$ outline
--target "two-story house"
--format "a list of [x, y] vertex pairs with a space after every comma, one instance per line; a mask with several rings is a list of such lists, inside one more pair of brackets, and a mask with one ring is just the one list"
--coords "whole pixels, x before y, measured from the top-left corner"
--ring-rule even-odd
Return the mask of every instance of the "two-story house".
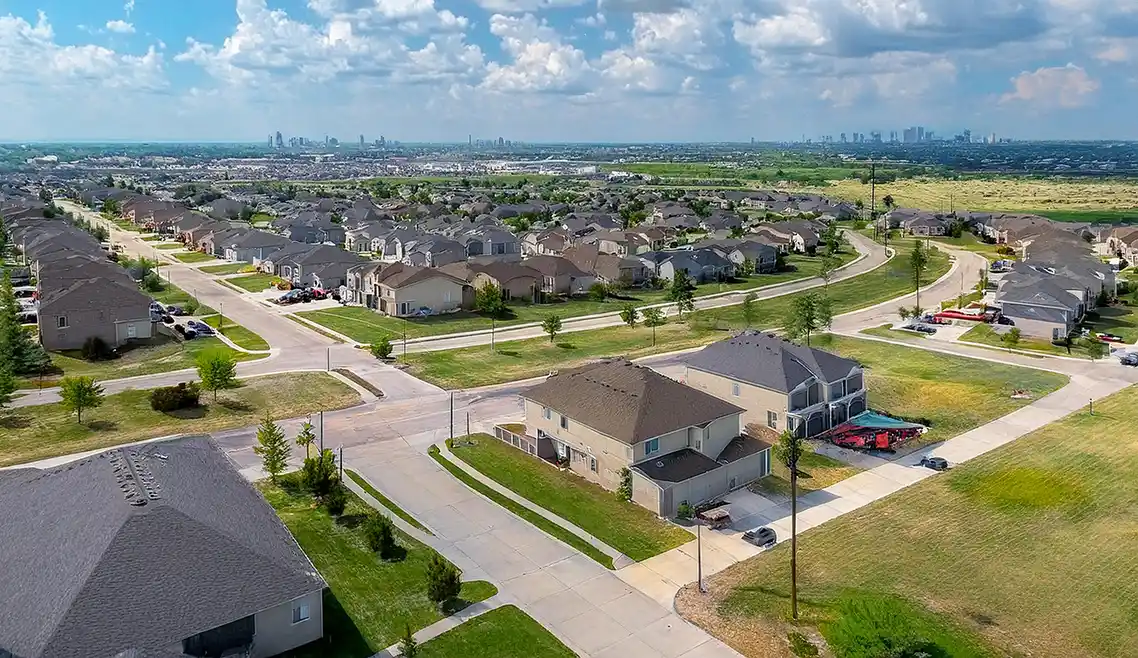
[[742, 407], [684, 385], [651, 369], [622, 359], [614, 359], [556, 373], [523, 393], [528, 440], [536, 455], [551, 454], [582, 477], [612, 491], [619, 487], [625, 467], [632, 473], [633, 501], [662, 516], [673, 516], [683, 501], [695, 506], [743, 486], [770, 473], [770, 444], [742, 432]]
[[732, 338], [713, 343], [688, 359], [685, 378], [688, 385], [743, 407], [745, 426], [754, 434], [774, 436], [787, 429], [807, 438], [819, 434], [866, 410], [867, 402], [863, 369], [858, 362], [819, 349], [801, 346], [771, 334], [748, 331]]

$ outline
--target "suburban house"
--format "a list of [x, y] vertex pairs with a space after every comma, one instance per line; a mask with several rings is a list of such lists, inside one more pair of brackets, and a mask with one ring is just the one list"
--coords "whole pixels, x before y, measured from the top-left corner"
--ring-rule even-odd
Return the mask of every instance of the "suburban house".
[[540, 292], [550, 295], [576, 295], [586, 293], [596, 280], [595, 276], [582, 270], [566, 258], [555, 256], [537, 256], [526, 259], [522, 264], [541, 273], [542, 277]]
[[770, 444], [741, 432], [743, 408], [675, 381], [655, 371], [620, 358], [554, 373], [544, 382], [522, 392], [529, 445], [535, 445], [535, 454], [548, 451], [579, 475], [612, 491], [618, 488], [625, 467], [632, 472], [633, 501], [664, 517], [674, 516], [683, 501], [693, 506], [719, 497], [770, 473]]
[[468, 308], [473, 304], [473, 291], [465, 281], [436, 268], [427, 268], [395, 263], [371, 274], [375, 288], [372, 293], [376, 311], [390, 316], [403, 317], [421, 315], [436, 315]]
[[459, 242], [442, 236], [430, 235], [412, 243], [408, 243], [401, 263], [423, 267], [437, 267], [458, 262], [465, 262], [467, 257], [465, 247]]
[[688, 385], [742, 407], [744, 424], [750, 434], [775, 439], [782, 431], [789, 430], [800, 436], [812, 437], [866, 410], [867, 402], [863, 369], [857, 362], [819, 349], [801, 346], [771, 334], [749, 331], [711, 344], [687, 359], [685, 379]]
[[625, 287], [640, 286], [650, 278], [650, 271], [640, 259], [611, 253], [604, 253], [594, 244], [580, 244], [565, 250], [563, 257], [570, 261], [584, 272], [592, 274], [598, 282]]
[[541, 255], [561, 255], [569, 245], [569, 238], [566, 230], [561, 227], [530, 232], [524, 235], [521, 244], [521, 251], [524, 256]]
[[377, 262], [370, 262], [349, 267], [346, 273], [346, 281], [341, 293], [342, 300], [352, 303], [360, 304], [373, 310], [378, 307], [376, 274], [388, 265]]
[[682, 271], [693, 281], [697, 283], [720, 281], [734, 276], [736, 266], [733, 262], [713, 248], [702, 248], [700, 249], [681, 249], [647, 253], [639, 257], [653, 275], [661, 279], [669, 281], [673, 280], [677, 271]]
[[277, 515], [208, 436], [194, 436], [119, 448], [48, 469], [22, 468], [0, 471], [0, 505], [5, 510], [0, 549], [7, 563], [0, 573], [0, 598], [6, 605], [0, 620], [0, 655], [23, 658], [202, 657], [224, 656], [271, 657], [323, 637], [322, 597], [325, 583]]
[[118, 347], [132, 340], [152, 338], [153, 326], [149, 309], [151, 298], [139, 290], [133, 281], [127, 283], [104, 275], [86, 279], [46, 279], [39, 281], [39, 299], [38, 318], [40, 341], [46, 350], [55, 351], [81, 349], [88, 338], [99, 337], [110, 347]]
[[268, 260], [262, 261], [263, 269], [299, 286], [331, 289], [347, 284], [347, 272], [350, 267], [363, 263], [364, 259], [357, 254], [345, 251], [333, 245], [298, 245], [304, 249], [296, 252], [291, 245], [287, 248], [283, 248], [270, 256]]
[[542, 278], [541, 273], [520, 263], [500, 262], [463, 262], [444, 266], [438, 269], [466, 282], [476, 291], [490, 283], [499, 289], [506, 300], [516, 299], [530, 302], [534, 300], [536, 291]]
[[791, 220], [776, 222], [766, 222], [759, 224], [754, 228], [755, 232], [761, 235], [765, 234], [789, 245], [790, 250], [801, 253], [809, 252], [817, 248], [820, 240], [816, 227], [807, 220]]
[[703, 240], [692, 246], [697, 250], [704, 249], [711, 249], [731, 262], [737, 271], [742, 270], [748, 261], [753, 265], [755, 273], [771, 273], [777, 271], [779, 250], [768, 244], [752, 239], [721, 239], [719, 240]]
[[232, 240], [228, 240], [221, 243], [223, 252], [222, 257], [228, 261], [238, 261], [253, 262], [263, 260], [292, 242], [282, 236], [265, 231], [257, 230], [251, 230], [242, 235], [235, 236]]

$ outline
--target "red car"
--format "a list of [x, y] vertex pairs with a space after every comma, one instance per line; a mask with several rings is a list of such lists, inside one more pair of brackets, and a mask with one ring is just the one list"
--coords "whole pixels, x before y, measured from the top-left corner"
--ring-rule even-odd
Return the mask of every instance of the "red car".
[[1097, 338], [1102, 341], [1106, 342], [1121, 343], [1125, 340], [1120, 336], [1112, 334], [1106, 333], [1098, 333]]

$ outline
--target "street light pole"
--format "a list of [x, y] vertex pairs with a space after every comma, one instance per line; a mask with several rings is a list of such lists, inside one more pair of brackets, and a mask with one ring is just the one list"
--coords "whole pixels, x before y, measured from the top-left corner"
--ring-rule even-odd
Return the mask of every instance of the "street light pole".
[[449, 408], [450, 430], [450, 438], [453, 442], [454, 436], [454, 394], [452, 390], [449, 396]]
[[701, 594], [706, 593], [706, 590], [702, 576], [702, 555], [701, 532], [701, 527], [702, 523], [696, 522], [697, 534], [697, 577], [698, 589]]

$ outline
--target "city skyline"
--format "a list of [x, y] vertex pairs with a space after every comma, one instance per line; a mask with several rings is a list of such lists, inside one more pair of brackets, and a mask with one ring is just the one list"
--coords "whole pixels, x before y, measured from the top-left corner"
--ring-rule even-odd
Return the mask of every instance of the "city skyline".
[[267, 126], [291, 126], [290, 132], [316, 135], [333, 125], [351, 142], [382, 127], [406, 141], [462, 142], [468, 134], [505, 135], [524, 142], [628, 142], [748, 140], [783, 141], [836, 132], [835, 126], [881, 126], [972, 126], [1018, 139], [1136, 139], [1138, 128], [1126, 116], [1138, 98], [1132, 65], [1138, 58], [1137, 12], [1104, 0], [998, 0], [987, 2], [809, 0], [805, 2], [708, 0], [696, 7], [686, 0], [420, 0], [239, 0], [173, 5], [141, 0], [136, 2], [59, 0], [43, 10], [32, 0], [8, 0], [0, 12], [0, 79], [10, 103], [0, 135], [2, 141], [93, 140], [241, 141], [258, 139]]

